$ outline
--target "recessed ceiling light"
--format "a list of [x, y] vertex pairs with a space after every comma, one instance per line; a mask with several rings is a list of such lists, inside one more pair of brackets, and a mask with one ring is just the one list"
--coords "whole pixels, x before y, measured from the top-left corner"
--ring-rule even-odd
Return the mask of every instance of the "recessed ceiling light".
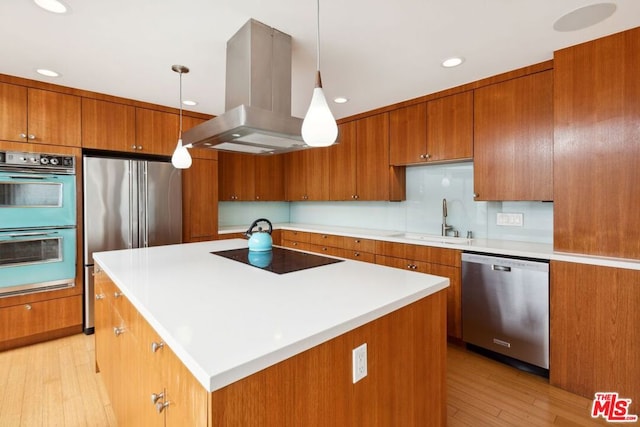
[[45, 10], [53, 13], [62, 14], [68, 13], [69, 7], [63, 2], [59, 0], [34, 0], [35, 4]]
[[594, 25], [603, 21], [609, 17], [615, 12], [617, 7], [615, 3], [598, 3], [579, 8], [568, 13], [559, 18], [553, 25], [554, 30], [561, 32], [566, 32], [580, 30]]
[[187, 106], [194, 106], [198, 104], [196, 101], [190, 100], [184, 100], [182, 103]]
[[51, 77], [60, 77], [60, 74], [55, 71], [47, 69], [37, 69], [36, 72], [44, 76]]
[[345, 97], [336, 97], [335, 99], [334, 97], [334, 102], [340, 104], [348, 103], [349, 99]]
[[444, 60], [441, 65], [446, 68], [449, 68], [458, 66], [464, 62], [464, 58], [460, 57], [451, 57]]

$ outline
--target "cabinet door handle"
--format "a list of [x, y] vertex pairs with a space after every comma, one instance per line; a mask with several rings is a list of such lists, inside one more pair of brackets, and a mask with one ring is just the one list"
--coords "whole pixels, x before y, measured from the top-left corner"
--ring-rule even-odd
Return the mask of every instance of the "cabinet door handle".
[[360, 255], [360, 253], [359, 252], [355, 252], [354, 255], [355, 257], [359, 257]]
[[130, 147], [134, 150], [136, 149], [136, 145], [135, 144]]
[[105, 298], [105, 295], [103, 294], [96, 294], [95, 297], [96, 300], [101, 300]]
[[161, 393], [152, 393], [151, 396], [151, 401], [154, 405], [158, 403], [158, 401], [164, 398], [164, 392], [159, 392]]
[[425, 159], [429, 160], [431, 157], [432, 156], [428, 153], [426, 154], [425, 155]]
[[355, 243], [361, 243], [361, 242], [358, 238], [357, 240], [356, 238]]
[[27, 138], [27, 135], [25, 133], [21, 133], [20, 132], [19, 137], [25, 139], [23, 138]]
[[114, 292], [114, 298], [118, 298], [123, 296], [123, 293], [119, 292], [115, 291], [117, 292]]
[[124, 333], [124, 328], [113, 327], [113, 331], [116, 337], [119, 336]]
[[143, 148], [144, 147], [140, 145], [138, 146], [137, 147], [138, 150], [142, 150]]
[[476, 198], [480, 197], [479, 196], [479, 194], [477, 193], [473, 193], [473, 197]]
[[151, 347], [152, 352], [154, 353], [163, 348], [165, 344], [165, 343], [161, 341], [162, 342], [152, 342]]
[[170, 402], [158, 402], [154, 405], [156, 406], [157, 413], [160, 414], [162, 413], [164, 409], [170, 405]]
[[28, 137], [29, 140], [35, 140], [36, 138], [37, 137], [33, 134], [29, 134]]
[[26, 310], [32, 310], [32, 306], [30, 304], [26, 304], [25, 307]]

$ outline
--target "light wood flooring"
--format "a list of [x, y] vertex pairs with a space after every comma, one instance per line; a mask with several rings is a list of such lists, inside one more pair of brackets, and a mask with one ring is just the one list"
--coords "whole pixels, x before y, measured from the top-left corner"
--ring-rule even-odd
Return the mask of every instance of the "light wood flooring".
[[[81, 334], [70, 337], [0, 353], [0, 427], [44, 427], [117, 426], [116, 421], [99, 374], [94, 374], [94, 337]], [[448, 426], [594, 426], [607, 424], [602, 420], [592, 420], [589, 415], [591, 400], [564, 391], [549, 385], [547, 380], [498, 363], [450, 344], [448, 354]]]

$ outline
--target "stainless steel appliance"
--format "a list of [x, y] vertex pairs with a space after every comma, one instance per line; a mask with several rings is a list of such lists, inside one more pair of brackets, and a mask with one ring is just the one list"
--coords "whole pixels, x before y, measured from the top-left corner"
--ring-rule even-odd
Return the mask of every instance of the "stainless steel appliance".
[[84, 195], [84, 267], [85, 305], [84, 328], [86, 334], [93, 333], [94, 322], [93, 317], [94, 295], [93, 270], [93, 252], [182, 243], [182, 206], [181, 173], [168, 162], [105, 157], [86, 155], [83, 157]]
[[0, 297], [71, 287], [75, 286], [76, 258], [76, 207], [75, 162], [73, 157], [50, 154], [9, 151], [0, 151]]
[[505, 356], [548, 370], [549, 366], [549, 266], [548, 261], [519, 259], [468, 253], [462, 253], [462, 315], [463, 341]]

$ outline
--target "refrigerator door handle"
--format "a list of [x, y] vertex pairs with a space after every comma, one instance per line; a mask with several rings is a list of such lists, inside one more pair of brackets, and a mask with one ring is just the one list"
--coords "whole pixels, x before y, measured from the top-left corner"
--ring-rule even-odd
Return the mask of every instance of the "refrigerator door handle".
[[148, 226], [149, 222], [148, 197], [148, 162], [144, 161], [142, 164], [142, 170], [140, 174], [140, 206], [139, 215], [141, 224], [140, 227], [140, 240], [141, 242], [140, 247], [148, 247], [148, 235], [149, 231]]
[[128, 178], [129, 190], [128, 194], [129, 196], [129, 213], [128, 220], [129, 224], [128, 243], [128, 248], [134, 248], [134, 206], [135, 208], [134, 199], [134, 189], [135, 183], [134, 181], [135, 177], [134, 172], [133, 163], [130, 159], [128, 162], [129, 180]]

